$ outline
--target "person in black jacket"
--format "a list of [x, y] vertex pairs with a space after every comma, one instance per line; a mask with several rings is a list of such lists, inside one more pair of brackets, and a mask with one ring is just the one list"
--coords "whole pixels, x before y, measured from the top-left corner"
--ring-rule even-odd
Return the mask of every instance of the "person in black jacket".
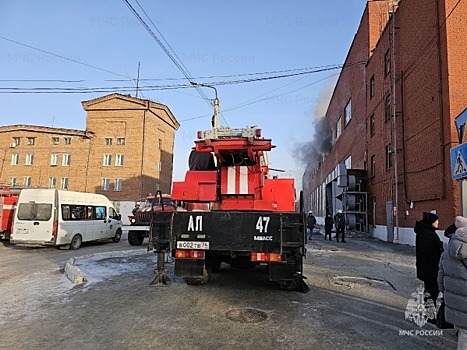
[[338, 210], [337, 213], [334, 218], [334, 222], [336, 229], [336, 242], [339, 242], [339, 237], [341, 237], [341, 242], [346, 242], [345, 239], [345, 217], [342, 211], [343, 210]]
[[310, 240], [312, 239], [313, 231], [316, 225], [316, 219], [312, 211], [309, 211], [309, 212], [307, 216], [307, 233]]
[[414, 228], [416, 235], [416, 260], [417, 278], [424, 282], [424, 286], [425, 292], [427, 292], [435, 305], [439, 291], [437, 280], [440, 258], [443, 251], [443, 244], [436, 232], [439, 225], [439, 220], [437, 214], [424, 212], [422, 221], [417, 221]]
[[326, 240], [326, 239], [329, 234], [329, 240], [332, 240], [332, 236], [331, 236], [333, 225], [333, 219], [330, 213], [328, 211], [324, 221], [325, 223], [325, 235], [324, 239]]

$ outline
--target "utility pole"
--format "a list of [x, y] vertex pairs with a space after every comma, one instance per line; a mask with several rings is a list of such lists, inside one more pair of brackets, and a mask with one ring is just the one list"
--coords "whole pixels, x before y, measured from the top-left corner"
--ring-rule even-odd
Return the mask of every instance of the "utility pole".
[[393, 235], [393, 240], [399, 240], [399, 197], [398, 160], [397, 137], [397, 129], [396, 96], [396, 76], [395, 35], [395, 13], [397, 9], [397, 2], [392, 3], [392, 8], [390, 12], [391, 29], [390, 36], [391, 63], [392, 79], [390, 90], [391, 90], [391, 96], [393, 131], [393, 144], [394, 166], [394, 208], [393, 212], [395, 215], [395, 222], [396, 230]]
[[140, 62], [138, 62], [137, 80], [136, 81], [136, 98], [138, 98], [139, 83], [140, 69]]

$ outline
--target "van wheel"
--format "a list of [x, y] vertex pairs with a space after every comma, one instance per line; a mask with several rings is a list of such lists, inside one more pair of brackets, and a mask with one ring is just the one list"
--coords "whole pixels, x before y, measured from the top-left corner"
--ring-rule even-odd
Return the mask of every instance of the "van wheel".
[[120, 241], [122, 234], [121, 230], [117, 230], [114, 237], [113, 236], [112, 240], [114, 243], [118, 243]]
[[143, 233], [139, 231], [129, 231], [128, 234], [128, 240], [129, 244], [133, 246], [138, 246], [143, 244], [144, 238]]
[[82, 236], [80, 234], [76, 234], [72, 239], [71, 243], [70, 244], [70, 250], [75, 250], [79, 249], [82, 243]]

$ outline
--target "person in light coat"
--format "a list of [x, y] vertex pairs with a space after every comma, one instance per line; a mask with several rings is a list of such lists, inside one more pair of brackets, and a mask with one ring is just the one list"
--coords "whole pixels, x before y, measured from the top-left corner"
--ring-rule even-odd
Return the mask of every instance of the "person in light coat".
[[457, 228], [456, 232], [451, 237], [447, 247], [440, 260], [438, 276], [438, 283], [440, 291], [443, 292], [445, 305], [445, 317], [446, 321], [458, 327], [458, 350], [467, 350], [467, 218], [458, 215], [455, 220], [455, 224]]

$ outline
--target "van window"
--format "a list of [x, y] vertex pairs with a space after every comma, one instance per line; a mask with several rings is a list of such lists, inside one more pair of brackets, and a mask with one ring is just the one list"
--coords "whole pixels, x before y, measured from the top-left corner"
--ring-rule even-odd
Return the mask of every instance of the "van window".
[[86, 208], [85, 206], [75, 205], [67, 205], [63, 204], [62, 206], [61, 204], [62, 219], [65, 220], [77, 220], [86, 219]]
[[94, 211], [92, 206], [88, 206], [86, 212], [86, 218], [91, 220], [94, 219]]
[[118, 219], [118, 213], [113, 209], [115, 208], [110, 207], [109, 210], [109, 217], [113, 219]]
[[95, 218], [98, 219], [105, 219], [106, 215], [106, 207], [104, 206], [99, 206], [95, 207]]
[[52, 215], [52, 204], [46, 203], [20, 203], [18, 209], [18, 214], [17, 216], [19, 220], [34, 221], [49, 221]]

